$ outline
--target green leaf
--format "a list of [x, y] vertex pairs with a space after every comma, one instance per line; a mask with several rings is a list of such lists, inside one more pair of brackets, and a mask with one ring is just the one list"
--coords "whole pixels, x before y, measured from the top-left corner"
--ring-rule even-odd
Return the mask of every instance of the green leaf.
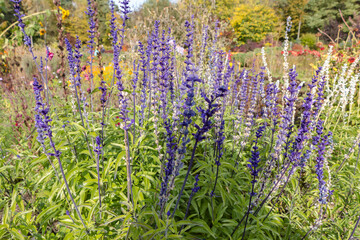
[[17, 229], [13, 228], [9, 229], [9, 231], [16, 239], [25, 240], [24, 236], [20, 233], [19, 233]]
[[47, 222], [51, 217], [57, 215], [60, 211], [61, 210], [60, 208], [61, 204], [57, 204], [57, 205], [49, 207], [42, 211], [37, 217], [36, 222], [39, 223], [43, 223], [43, 224]]

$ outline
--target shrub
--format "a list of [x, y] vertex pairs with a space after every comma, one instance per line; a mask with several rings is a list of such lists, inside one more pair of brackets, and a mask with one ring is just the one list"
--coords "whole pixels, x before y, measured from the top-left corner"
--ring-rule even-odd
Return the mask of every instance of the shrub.
[[303, 35], [302, 34], [301, 41], [302, 45], [307, 46], [311, 49], [315, 49], [316, 47], [316, 36], [314, 34], [308, 33]]
[[234, 29], [237, 40], [239, 44], [244, 44], [249, 40], [253, 41], [258, 42], [265, 39], [266, 35], [270, 33], [274, 30], [278, 23], [278, 18], [276, 15], [274, 10], [269, 7], [263, 5], [259, 5], [241, 4], [235, 11], [234, 16], [231, 21], [231, 24]]

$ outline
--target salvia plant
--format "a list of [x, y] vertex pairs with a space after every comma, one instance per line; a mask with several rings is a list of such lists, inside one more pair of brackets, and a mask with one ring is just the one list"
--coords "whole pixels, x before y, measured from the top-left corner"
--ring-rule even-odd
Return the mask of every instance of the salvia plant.
[[[291, 18], [287, 19], [283, 56], [283, 76], [279, 81], [274, 80], [263, 48], [262, 53], [262, 67], [258, 70], [254, 67], [240, 69], [218, 45], [218, 21], [212, 26], [203, 26], [203, 32], [195, 32], [196, 19], [192, 18], [183, 23], [186, 34], [186, 41], [179, 43], [170, 29], [163, 29], [161, 22], [156, 21], [145, 42], [138, 42], [132, 58], [123, 60], [122, 56], [128, 21], [130, 16], [129, 0], [121, 0], [118, 14], [114, 0], [109, 3], [111, 18], [109, 25], [112, 44], [112, 79], [108, 83], [102, 76], [98, 83], [93, 73], [96, 64], [102, 65], [102, 58], [94, 57], [97, 46], [97, 13], [96, 1], [88, 0], [85, 15], [89, 24], [89, 40], [83, 45], [77, 36], [74, 46], [68, 38], [62, 38], [63, 52], [67, 58], [65, 76], [70, 82], [67, 100], [49, 88], [45, 68], [52, 57], [46, 45], [46, 59], [36, 57], [22, 18], [21, 0], [11, 0], [24, 38], [24, 43], [37, 66], [37, 71], [33, 73], [33, 92], [29, 93], [34, 99], [34, 130], [28, 141], [36, 141], [31, 149], [14, 151], [1, 149], [1, 218], [0, 233], [1, 239], [357, 239], [360, 219], [357, 170], [359, 157], [360, 136], [355, 136], [348, 148], [339, 148], [341, 130], [350, 124], [355, 124], [351, 114], [355, 114], [359, 103], [354, 101], [358, 90], [358, 58], [350, 65], [344, 64], [336, 77], [332, 73], [332, 47], [323, 63], [313, 73], [313, 79], [299, 80], [296, 66], [289, 66], [288, 59], [289, 37]], [[124, 71], [123, 61], [127, 60], [132, 72]], [[90, 71], [89, 81], [85, 81], [84, 72], [86, 68]], [[179, 45], [184, 45], [187, 51], [177, 51]], [[343, 171], [351, 174], [346, 182]]]

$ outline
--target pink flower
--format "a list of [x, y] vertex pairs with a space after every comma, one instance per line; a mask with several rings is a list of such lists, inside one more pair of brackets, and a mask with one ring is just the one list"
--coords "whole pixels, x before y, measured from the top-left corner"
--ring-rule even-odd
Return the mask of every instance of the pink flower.
[[61, 69], [60, 67], [56, 72], [58, 75], [60, 73]]
[[87, 68], [85, 64], [84, 66], [82, 66], [81, 70], [82, 72], [86, 70], [86, 69]]
[[91, 92], [91, 88], [88, 88], [87, 91], [90, 95]]
[[54, 58], [54, 53], [52, 53], [49, 51], [47, 51], [47, 55], [50, 61], [51, 59], [52, 61], [53, 56]]

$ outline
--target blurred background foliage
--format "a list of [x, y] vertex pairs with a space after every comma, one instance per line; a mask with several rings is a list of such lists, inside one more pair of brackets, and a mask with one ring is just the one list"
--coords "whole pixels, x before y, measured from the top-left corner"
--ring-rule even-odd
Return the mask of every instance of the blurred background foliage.
[[[175, 27], [182, 26], [183, 20], [194, 15], [195, 19], [199, 18], [200, 25], [209, 23], [218, 18], [224, 28], [221, 35], [226, 38], [227, 48], [232, 49], [248, 43], [265, 41], [268, 35], [277, 41], [282, 40], [283, 32], [283, 25], [287, 16], [291, 16], [293, 25], [290, 35], [291, 39], [300, 39], [302, 35], [310, 33], [315, 34], [321, 29], [329, 35], [320, 37], [322, 41], [330, 42], [329, 37], [334, 39], [348, 36], [349, 29], [345, 26], [339, 10], [341, 10], [344, 19], [354, 33], [359, 35], [360, 21], [358, 14], [360, 7], [360, 0], [267, 0], [263, 1], [257, 0], [179, 0], [175, 2], [167, 0], [148, 0], [132, 13], [131, 22], [128, 26], [137, 38], [145, 37], [156, 19], [162, 20], [163, 27], [174, 26], [173, 32], [180, 38], [184, 34], [183, 30]], [[25, 0], [22, 4], [26, 15], [34, 15], [28, 28], [33, 28], [29, 32], [35, 44], [44, 42], [45, 35], [48, 42], [55, 42], [57, 38], [56, 19], [54, 14], [41, 13], [48, 9], [56, 10], [52, 0]], [[86, 9], [87, 0], [61, 0], [61, 7], [69, 12], [69, 16], [64, 19], [65, 33], [72, 36], [79, 35], [80, 39], [84, 41], [87, 35], [87, 17], [83, 13]], [[13, 15], [10, 2], [6, 0], [0, 0], [0, 50], [9, 45], [18, 45], [17, 38], [13, 36], [19, 33], [16, 26], [10, 27], [16, 20]], [[98, 7], [99, 29], [105, 47], [110, 45], [106, 26], [110, 18], [108, 0], [97, 0]], [[41, 29], [47, 29], [44, 37], [41, 33]], [[12, 41], [6, 43], [6, 39]], [[127, 44], [131, 44], [129, 38]]]

